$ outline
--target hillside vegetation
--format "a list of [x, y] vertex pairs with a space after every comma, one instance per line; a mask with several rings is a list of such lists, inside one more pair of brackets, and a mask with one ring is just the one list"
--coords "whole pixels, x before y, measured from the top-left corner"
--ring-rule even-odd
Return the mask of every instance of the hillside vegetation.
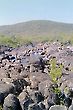
[[22, 44], [30, 42], [35, 42], [50, 41], [54, 41], [59, 40], [60, 42], [71, 41], [72, 44], [73, 42], [73, 24], [69, 24], [56, 22], [45, 20], [32, 20], [34, 21], [25, 22], [12, 25], [0, 26], [0, 44], [4, 44], [12, 46], [22, 45]]

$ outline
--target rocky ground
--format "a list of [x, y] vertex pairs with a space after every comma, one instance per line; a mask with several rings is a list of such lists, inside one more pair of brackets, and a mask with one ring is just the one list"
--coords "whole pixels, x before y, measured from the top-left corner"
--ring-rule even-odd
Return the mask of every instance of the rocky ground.
[[[45, 42], [47, 43], [32, 44], [26, 45], [16, 48], [12, 48], [4, 46], [0, 46], [0, 105], [1, 105], [3, 110], [69, 110], [73, 110], [73, 46], [69, 44], [64, 44], [56, 42], [52, 43], [49, 43]], [[56, 76], [54, 75], [52, 78], [51, 75], [52, 73], [56, 68], [60, 68], [60, 65], [62, 65], [61, 71], [57, 72], [58, 73], [58, 75]], [[56, 63], [55, 61], [56, 64], [53, 69], [51, 68], [52, 64], [49, 62], [53, 59], [55, 59]], [[61, 72], [60, 75], [59, 74], [59, 72]], [[56, 72], [54, 73], [55, 74], [56, 74]], [[54, 81], [53, 79], [54, 77]]]

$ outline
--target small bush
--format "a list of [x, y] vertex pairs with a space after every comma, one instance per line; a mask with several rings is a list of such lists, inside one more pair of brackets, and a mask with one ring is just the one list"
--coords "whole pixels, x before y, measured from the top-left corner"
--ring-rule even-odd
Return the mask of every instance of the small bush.
[[61, 76], [62, 75], [62, 71], [63, 65], [59, 64], [58, 66], [55, 58], [52, 59], [51, 59], [49, 63], [50, 63], [50, 76], [52, 80], [52, 81], [56, 83]]

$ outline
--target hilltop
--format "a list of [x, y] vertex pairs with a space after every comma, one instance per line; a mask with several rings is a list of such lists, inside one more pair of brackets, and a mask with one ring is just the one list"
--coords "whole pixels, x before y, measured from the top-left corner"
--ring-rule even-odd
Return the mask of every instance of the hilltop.
[[49, 35], [52, 36], [57, 36], [62, 33], [69, 35], [71, 35], [73, 32], [73, 24], [70, 24], [57, 22], [46, 20], [31, 20], [33, 21], [24, 22], [11, 25], [0, 26], [0, 33], [6, 35], [12, 35], [10, 36], [14, 35], [29, 36], [27, 37], [32, 36], [45, 36], [43, 35], [47, 36]]

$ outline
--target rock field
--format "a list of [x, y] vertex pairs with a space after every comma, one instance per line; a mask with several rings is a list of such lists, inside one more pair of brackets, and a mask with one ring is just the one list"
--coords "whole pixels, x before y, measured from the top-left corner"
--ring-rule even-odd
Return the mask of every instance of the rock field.
[[[73, 46], [70, 44], [64, 44], [57, 42], [50, 43], [46, 42], [44, 43], [35, 43], [27, 45], [25, 45], [15, 48], [13, 48], [5, 46], [0, 46], [0, 105], [1, 105], [3, 110], [73, 110]], [[56, 59], [56, 68], [60, 65], [62, 65], [63, 66], [60, 77], [56, 77], [56, 80], [55, 83], [51, 77], [51, 72], [50, 66], [51, 68], [50, 60], [53, 60], [51, 59]]]

